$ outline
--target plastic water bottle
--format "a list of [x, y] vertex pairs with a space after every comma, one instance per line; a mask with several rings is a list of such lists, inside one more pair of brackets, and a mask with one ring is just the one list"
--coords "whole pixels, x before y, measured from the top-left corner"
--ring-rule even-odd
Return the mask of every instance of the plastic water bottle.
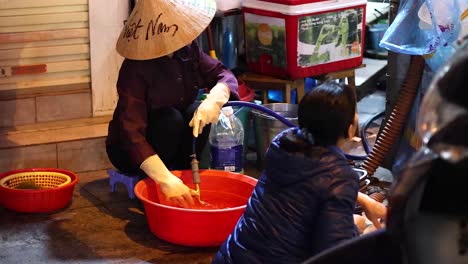
[[211, 168], [213, 169], [243, 173], [243, 144], [244, 132], [242, 122], [234, 114], [233, 107], [223, 107], [217, 123], [212, 125], [210, 132], [209, 139], [211, 154]]

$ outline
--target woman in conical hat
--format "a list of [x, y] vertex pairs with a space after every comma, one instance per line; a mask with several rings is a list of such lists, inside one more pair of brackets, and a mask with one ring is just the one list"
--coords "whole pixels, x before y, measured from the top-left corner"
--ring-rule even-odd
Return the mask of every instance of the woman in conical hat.
[[[188, 207], [192, 203], [191, 190], [169, 171], [190, 168], [190, 158], [193, 137], [197, 137], [196, 155], [200, 155], [209, 135], [209, 124], [216, 122], [222, 107], [229, 99], [238, 100], [239, 96], [237, 92], [238, 85], [236, 77], [220, 62], [212, 58], [203, 52], [194, 40], [204, 31], [211, 21], [216, 11], [215, 0], [139, 0], [126, 22], [117, 42], [117, 51], [125, 58], [120, 69], [117, 87], [119, 98], [110, 124], [106, 146], [109, 159], [116, 168], [125, 173], [145, 174], [160, 184], [161, 190], [168, 199], [183, 207]], [[210, 93], [201, 104], [195, 101], [200, 88], [210, 88]]]

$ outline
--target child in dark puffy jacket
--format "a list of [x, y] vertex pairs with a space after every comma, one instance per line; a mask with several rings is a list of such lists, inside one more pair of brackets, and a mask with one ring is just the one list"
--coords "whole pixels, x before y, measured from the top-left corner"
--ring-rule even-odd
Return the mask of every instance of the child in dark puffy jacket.
[[[357, 127], [356, 98], [351, 86], [332, 82], [326, 82], [316, 87], [301, 100], [298, 111], [299, 127], [287, 129], [275, 137], [265, 155], [265, 167], [242, 215], [233, 231], [222, 245], [214, 258], [213, 263], [300, 263], [319, 252], [359, 235], [353, 216], [359, 189], [359, 181], [357, 173], [353, 170], [341, 149], [346, 140], [354, 135]], [[361, 204], [366, 210], [368, 200], [360, 195], [360, 199], [366, 201]]]

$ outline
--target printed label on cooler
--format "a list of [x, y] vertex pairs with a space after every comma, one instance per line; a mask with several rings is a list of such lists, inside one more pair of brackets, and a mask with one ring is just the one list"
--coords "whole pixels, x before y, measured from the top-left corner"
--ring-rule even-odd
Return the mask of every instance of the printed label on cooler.
[[333, 12], [303, 16], [298, 19], [298, 31], [297, 62], [299, 67], [308, 67], [358, 57], [361, 55], [361, 51], [363, 24], [363, 8], [350, 9]]
[[247, 57], [247, 62], [252, 65], [258, 65], [262, 67], [270, 67], [272, 70], [287, 69], [286, 49], [286, 35], [285, 20], [280, 18], [276, 18], [254, 14], [246, 13], [244, 14], [245, 20], [245, 37]]

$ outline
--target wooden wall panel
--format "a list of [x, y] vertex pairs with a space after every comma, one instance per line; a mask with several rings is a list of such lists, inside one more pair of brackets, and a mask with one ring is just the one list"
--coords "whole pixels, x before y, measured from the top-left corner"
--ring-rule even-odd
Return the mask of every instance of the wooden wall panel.
[[68, 12], [67, 13], [43, 14], [36, 15], [10, 16], [0, 17], [0, 24], [2, 27], [30, 25], [45, 24], [68, 23], [72, 21], [75, 22], [88, 22], [88, 12]]
[[64, 87], [70, 84], [70, 89], [76, 89], [76, 87], [90, 87], [90, 61], [88, 0], [0, 0], [0, 97], [2, 91], [7, 91], [11, 95], [13, 90], [20, 90], [23, 96], [27, 94], [26, 90], [30, 89], [31, 94], [37, 94], [38, 89], [53, 92], [53, 87], [60, 87], [60, 91], [64, 91]]
[[87, 12], [89, 6], [85, 5], [71, 5], [69, 6], [60, 6], [44, 7], [26, 8], [4, 9], [0, 10], [0, 17], [9, 16], [21, 16], [30, 15], [58, 13], [60, 12], [64, 13], [73, 12]]
[[[55, 76], [49, 76], [52, 78], [43, 78], [40, 80], [31, 80], [19, 81], [13, 84], [0, 84], [0, 91], [5, 91], [10, 92], [13, 90], [23, 90], [33, 88], [39, 88], [43, 89], [48, 88], [61, 87], [60, 91], [68, 91], [70, 87], [78, 87], [74, 84], [80, 84], [85, 85], [89, 83], [91, 79], [89, 76], [89, 72], [84, 72], [81, 77], [76, 73], [72, 73], [73, 77], [67, 77], [60, 73], [60, 79]], [[51, 93], [55, 92], [55, 89], [48, 89], [46, 93]], [[26, 97], [24, 91], [21, 91], [22, 97]], [[77, 89], [81, 91], [83, 89]], [[89, 86], [83, 86], [86, 87], [91, 87]]]
[[83, 60], [88, 60], [90, 59], [89, 54], [70, 54], [72, 55], [53, 56], [47, 57], [27, 58], [23, 58], [7, 60], [3, 60], [2, 63], [5, 66], [26, 65], [29, 65], [46, 64], [50, 62], [70, 61]]
[[58, 46], [70, 45], [81, 44], [89, 44], [89, 38], [74, 38], [72, 39], [62, 39], [58, 40], [40, 41], [32, 42], [14, 43], [4, 44], [0, 45], [0, 50], [12, 49], [31, 48], [39, 47]]
[[22, 89], [28, 88], [41, 87], [48, 83], [51, 84], [56, 85], [60, 84], [61, 85], [65, 84], [68, 80], [76, 80], [72, 82], [74, 83], [78, 80], [85, 80], [85, 78], [89, 79], [89, 70], [82, 71], [71, 71], [51, 73], [46, 73], [41, 75], [37, 74], [23, 75], [16, 76], [3, 78], [0, 78], [0, 90], [11, 90], [11, 88]]
[[87, 27], [82, 29], [70, 29], [66, 30], [46, 31], [33, 32], [15, 33], [6, 33], [0, 34], [0, 45], [8, 43], [21, 43], [28, 42], [45, 41], [61, 39], [78, 38], [85, 38], [89, 37], [89, 30]]
[[39, 7], [50, 7], [57, 6], [78, 5], [87, 5], [88, 1], [89, 0], [12, 0], [0, 0], [0, 6], [4, 9], [24, 8]]
[[12, 26], [0, 27], [0, 33], [19, 32], [41, 31], [50, 30], [72, 29], [75, 28], [84, 28], [88, 26], [88, 22], [87, 21], [85, 22], [75, 22], [63, 23], [41, 24], [22, 25], [16, 26]]
[[40, 57], [59, 56], [64, 55], [78, 54], [89, 53], [89, 44], [82, 44], [80, 45], [70, 45], [56, 46], [52, 46], [33, 48], [10, 49], [0, 50], [0, 58], [4, 59], [31, 58]]

